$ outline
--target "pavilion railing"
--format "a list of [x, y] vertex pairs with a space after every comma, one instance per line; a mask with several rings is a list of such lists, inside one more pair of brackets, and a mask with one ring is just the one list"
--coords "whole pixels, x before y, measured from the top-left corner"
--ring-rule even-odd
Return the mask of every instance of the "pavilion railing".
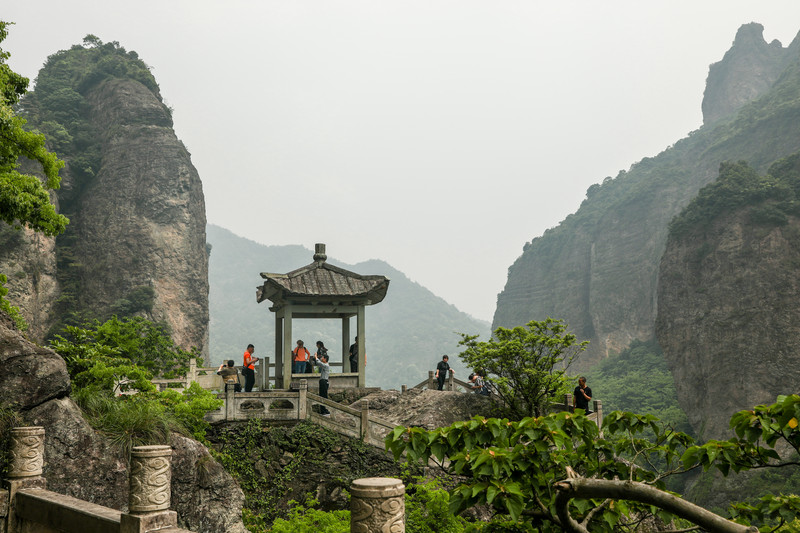
[[240, 421], [257, 418], [276, 422], [310, 420], [342, 435], [360, 439], [369, 444], [384, 449], [384, 439], [397, 425], [374, 416], [370, 412], [367, 400], [361, 400], [362, 408], [356, 409], [319, 396], [308, 391], [308, 380], [300, 379], [296, 390], [275, 390], [245, 393], [235, 393], [232, 387], [228, 386], [218, 397], [226, 403], [218, 410], [210, 412], [205, 417], [207, 422]]

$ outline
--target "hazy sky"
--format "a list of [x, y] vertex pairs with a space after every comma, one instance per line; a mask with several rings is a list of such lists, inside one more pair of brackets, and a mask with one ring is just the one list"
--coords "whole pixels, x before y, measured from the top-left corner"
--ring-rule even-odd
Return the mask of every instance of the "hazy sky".
[[48, 55], [79, 43], [89, 33], [136, 51], [151, 68], [167, 104], [174, 108], [175, 131], [188, 147], [203, 182], [209, 222], [264, 244], [327, 244], [328, 255], [349, 264], [376, 257], [385, 261], [474, 317], [491, 320], [509, 266], [521, 253], [523, 245], [576, 210], [590, 185], [660, 151], [702, 124], [701, 103], [708, 67], [727, 52], [741, 23], [763, 23], [767, 42], [778, 38], [786, 47], [800, 29], [799, 0], [706, 0], [400, 1], [136, 0], [28, 0], [7, 3], [0, 10], [0, 19], [16, 23], [2, 47], [11, 53], [11, 68], [33, 79]]

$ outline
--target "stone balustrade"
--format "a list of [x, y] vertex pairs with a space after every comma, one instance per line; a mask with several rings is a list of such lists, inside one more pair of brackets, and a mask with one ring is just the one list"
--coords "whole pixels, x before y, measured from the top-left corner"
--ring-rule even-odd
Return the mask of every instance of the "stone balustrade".
[[134, 446], [131, 456], [129, 504], [129, 512], [125, 513], [68, 496], [46, 490], [46, 481], [43, 476], [45, 430], [41, 427], [22, 427], [11, 429], [8, 477], [0, 490], [0, 533], [88, 533], [97, 532], [120, 533], [147, 533], [157, 531], [174, 533], [189, 532], [177, 527], [177, 513], [170, 510], [171, 476], [171, 448], [167, 446]]
[[[159, 445], [134, 447], [131, 454], [130, 477], [129, 512], [125, 513], [75, 498], [46, 490], [46, 481], [43, 477], [45, 429], [41, 427], [12, 428], [9, 472], [0, 491], [0, 533], [96, 533], [192, 533], [177, 527], [177, 513], [170, 510], [171, 468], [172, 447]], [[351, 531], [359, 533], [405, 533], [405, 487], [399, 479], [387, 478], [365, 478], [355, 480], [351, 487]]]

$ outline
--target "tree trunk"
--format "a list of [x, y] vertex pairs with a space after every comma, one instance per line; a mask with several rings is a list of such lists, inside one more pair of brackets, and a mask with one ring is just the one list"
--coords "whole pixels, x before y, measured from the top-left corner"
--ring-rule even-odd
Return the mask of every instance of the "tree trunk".
[[571, 498], [589, 498], [629, 500], [653, 505], [700, 526], [711, 533], [757, 533], [759, 529], [738, 524], [696, 505], [658, 489], [640, 482], [583, 478], [571, 478], [554, 483], [554, 487], [558, 492], [556, 500], [557, 512], [563, 526], [573, 533], [586, 533], [587, 529], [569, 516], [568, 505]]

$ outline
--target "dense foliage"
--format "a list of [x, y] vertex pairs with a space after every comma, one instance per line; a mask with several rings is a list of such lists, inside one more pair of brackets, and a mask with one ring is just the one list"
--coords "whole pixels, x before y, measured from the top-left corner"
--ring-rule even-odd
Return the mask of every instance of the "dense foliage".
[[[156, 377], [176, 377], [187, 372], [190, 359], [198, 357], [197, 348], [188, 351], [176, 346], [165, 325], [153, 323], [139, 317], [120, 319], [115, 316], [105, 322], [94, 321], [81, 327], [69, 326], [51, 342], [50, 346], [64, 358], [72, 381], [75, 399], [84, 409], [93, 425], [126, 450], [135, 445], [163, 443], [168, 441], [170, 431], [178, 430], [203, 441], [209, 425], [203, 418], [206, 412], [218, 408], [223, 402], [195, 383], [182, 392], [171, 390], [158, 392], [150, 380]], [[118, 393], [135, 391], [136, 395], [114, 398]]]
[[627, 349], [602, 361], [585, 374], [589, 384], [598, 398], [602, 399], [604, 412], [617, 410], [654, 415], [664, 423], [670, 425], [679, 431], [692, 434], [692, 430], [685, 413], [679, 406], [673, 378], [668, 368], [660, 347], [655, 341], [646, 342], [634, 341]]
[[744, 207], [749, 207], [750, 220], [753, 224], [768, 225], [785, 225], [788, 221], [787, 216], [800, 216], [800, 152], [771, 165], [766, 175], [762, 176], [745, 162], [723, 163], [720, 167], [718, 179], [700, 190], [697, 196], [670, 224], [671, 235], [678, 237], [692, 233], [701, 233], [708, 230], [712, 222], [719, 217], [733, 212]]
[[[28, 79], [12, 71], [6, 62], [10, 54], [0, 48], [0, 230], [9, 234], [9, 228], [1, 227], [6, 224], [14, 226], [18, 231], [21, 226], [52, 236], [63, 232], [68, 222], [66, 217], [57, 213], [50, 199], [50, 191], [60, 187], [59, 170], [64, 163], [45, 148], [45, 140], [43, 135], [27, 131], [23, 128], [26, 122], [12, 109], [27, 89]], [[4, 299], [8, 291], [3, 285], [7, 282], [7, 277], [0, 273], [0, 309], [10, 314], [19, 328], [24, 329], [25, 325], [19, 312]], [[44, 175], [44, 181], [35, 175], [22, 173], [17, 170], [20, 156], [39, 163]], [[0, 21], [0, 44], [8, 35], [8, 23]], [[4, 245], [15, 239], [4, 239]]]
[[[23, 129], [26, 121], [15, 113], [13, 107], [28, 88], [28, 79], [12, 71], [6, 62], [10, 54], [0, 49], [0, 221], [14, 225], [22, 225], [51, 236], [61, 233], [65, 228], [68, 221], [65, 217], [56, 213], [55, 206], [51, 203], [48, 190], [57, 189], [60, 183], [59, 170], [64, 164], [54, 154], [46, 150], [44, 135], [28, 132]], [[44, 173], [44, 184], [38, 177], [17, 172], [18, 159], [22, 156], [39, 163]], [[8, 23], [0, 21], [0, 44], [7, 36]]]
[[[706, 527], [719, 518], [713, 513], [689, 504], [663, 490], [665, 478], [698, 468], [716, 468], [724, 475], [751, 469], [797, 467], [800, 448], [800, 395], [780, 396], [775, 404], [737, 413], [730, 422], [736, 436], [727, 441], [713, 441], [697, 446], [690, 436], [662, 426], [654, 416], [613, 411], [604, 418], [602, 431], [582, 414], [561, 413], [513, 422], [506, 419], [487, 419], [479, 417], [434, 430], [398, 427], [385, 440], [397, 459], [405, 452], [409, 461], [425, 463], [435, 461], [449, 474], [463, 477], [451, 494], [450, 507], [455, 514], [477, 504], [488, 504], [515, 520], [542, 531], [612, 531], [620, 527], [634, 527], [646, 516], [653, 514], [667, 522], [678, 516]], [[792, 522], [800, 511], [800, 497], [768, 494], [757, 503], [733, 507], [734, 519], [743, 524], [757, 523], [765, 531]]]
[[501, 327], [496, 329], [492, 338], [487, 341], [478, 341], [478, 336], [462, 334], [460, 344], [466, 349], [458, 355], [467, 366], [484, 375], [499, 399], [495, 406], [502, 414], [516, 420], [529, 416], [540, 416], [558, 394], [568, 390], [566, 371], [575, 357], [584, 350], [588, 342], [578, 342], [576, 336], [567, 332], [567, 325], [562, 321], [548, 318], [543, 321], [531, 321], [524, 327], [520, 326], [510, 329]]
[[175, 345], [165, 324], [156, 324], [140, 317], [126, 318], [121, 319], [115, 316], [105, 322], [94, 321], [81, 327], [69, 326], [49, 344], [64, 357], [74, 385], [80, 388], [87, 388], [111, 390], [122, 380], [130, 382], [122, 385], [122, 390], [133, 388], [142, 391], [154, 390], [149, 380], [155, 377], [173, 378], [188, 372], [190, 359], [200, 357], [197, 348], [187, 351]]
[[[384, 453], [357, 440], [344, 437], [309, 422], [304, 422], [292, 427], [270, 426], [262, 419], [253, 419], [244, 424], [214, 427], [208, 437], [212, 441], [215, 456], [229, 473], [235, 477], [242, 488], [246, 499], [243, 514], [245, 525], [251, 531], [263, 531], [277, 518], [289, 519], [288, 512], [300, 502], [306, 502], [308, 493], [314, 495], [322, 489], [329, 495], [347, 490], [354, 479], [365, 477], [396, 477], [401, 474], [401, 467]], [[345, 500], [343, 505], [337, 507], [329, 502], [323, 510], [340, 510], [347, 507]]]

